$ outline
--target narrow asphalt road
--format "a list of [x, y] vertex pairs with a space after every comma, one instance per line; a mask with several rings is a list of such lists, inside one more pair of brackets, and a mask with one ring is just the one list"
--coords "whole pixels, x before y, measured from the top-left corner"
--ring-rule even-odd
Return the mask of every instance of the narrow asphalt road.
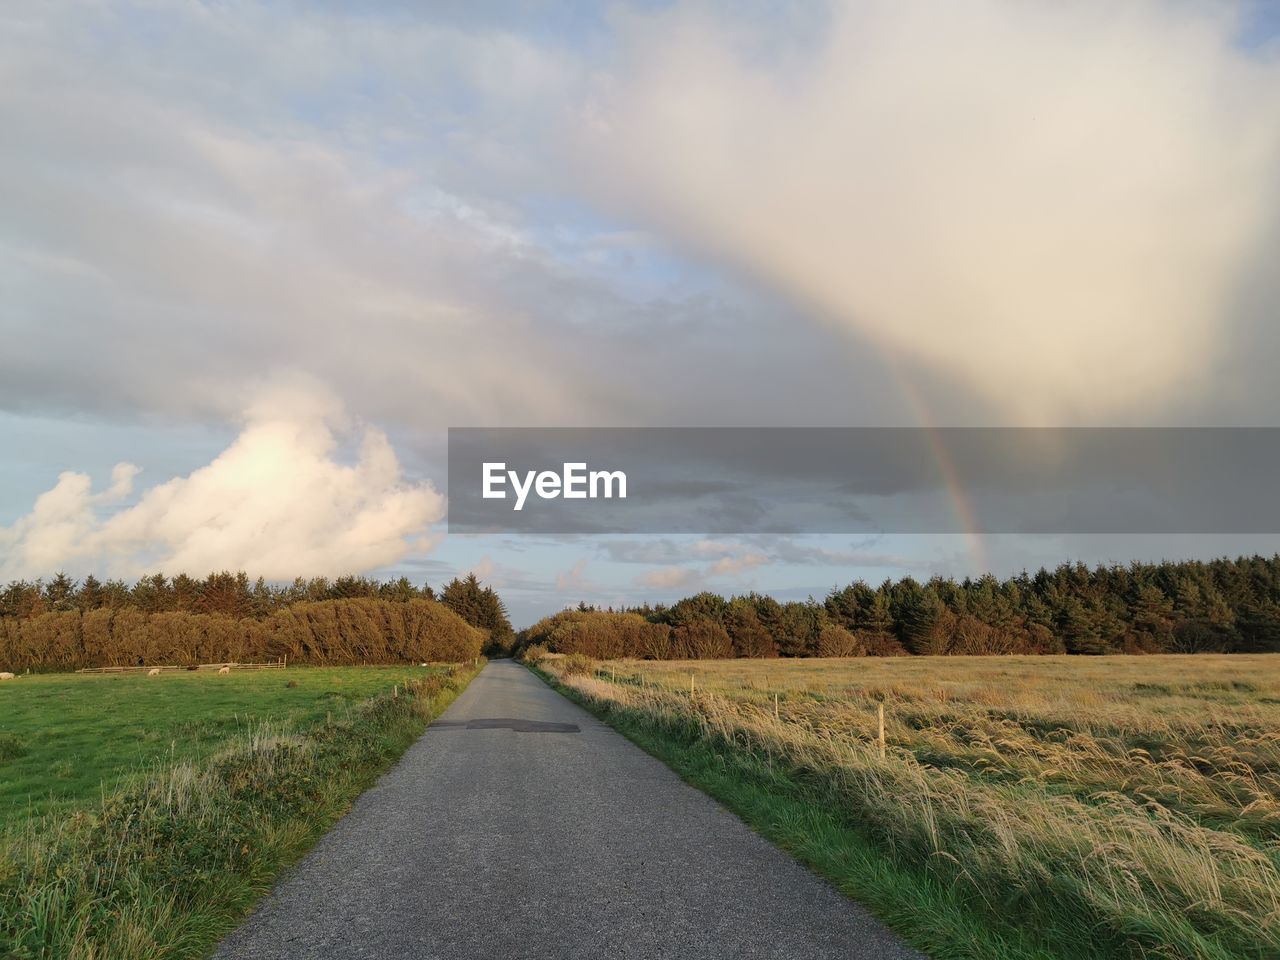
[[260, 905], [252, 919], [226, 939], [214, 956], [242, 960], [265, 958], [476, 958], [847, 958], [921, 958], [872, 917], [745, 826], [739, 819], [517, 664], [500, 660], [489, 664], [450, 708]]

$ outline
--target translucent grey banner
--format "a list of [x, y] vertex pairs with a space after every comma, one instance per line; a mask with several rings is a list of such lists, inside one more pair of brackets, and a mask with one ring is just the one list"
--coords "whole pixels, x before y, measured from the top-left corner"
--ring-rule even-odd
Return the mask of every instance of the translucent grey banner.
[[1280, 533], [1280, 428], [454, 428], [449, 431], [448, 527], [451, 532], [575, 534], [670, 533], [723, 534], [770, 533]]

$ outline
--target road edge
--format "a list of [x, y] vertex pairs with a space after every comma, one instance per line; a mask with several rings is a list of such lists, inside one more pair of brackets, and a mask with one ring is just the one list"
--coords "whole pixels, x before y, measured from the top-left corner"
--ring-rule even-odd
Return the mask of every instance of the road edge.
[[1019, 941], [1016, 932], [997, 930], [953, 898], [942, 884], [889, 859], [878, 846], [821, 807], [803, 800], [803, 786], [773, 776], [774, 790], [755, 779], [733, 775], [729, 756], [698, 744], [686, 744], [660, 734], [591, 699], [539, 667], [516, 660], [550, 688], [582, 708], [672, 770], [682, 780], [726, 808], [752, 830], [841, 894], [867, 911], [902, 940], [934, 960], [1060, 960], [1035, 945]]

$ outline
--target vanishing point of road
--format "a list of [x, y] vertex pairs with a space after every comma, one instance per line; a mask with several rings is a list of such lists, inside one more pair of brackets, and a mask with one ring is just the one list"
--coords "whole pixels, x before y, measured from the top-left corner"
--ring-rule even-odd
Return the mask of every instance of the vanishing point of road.
[[509, 958], [841, 958], [845, 960], [922, 958], [881, 924], [666, 767], [514, 662], [490, 662], [468, 688], [294, 870], [286, 874], [245, 925], [228, 937], [214, 956], [223, 960], [401, 958], [416, 960], [503, 960]]

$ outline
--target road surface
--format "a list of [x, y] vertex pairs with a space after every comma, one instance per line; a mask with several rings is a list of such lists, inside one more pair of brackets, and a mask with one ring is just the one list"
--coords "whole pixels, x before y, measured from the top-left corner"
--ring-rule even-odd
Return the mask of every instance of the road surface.
[[506, 958], [905, 958], [921, 958], [860, 907], [853, 904], [657, 761], [513, 662], [492, 661], [455, 702], [264, 901], [246, 924], [226, 939], [214, 956], [225, 960], [391, 958], [502, 960]]

